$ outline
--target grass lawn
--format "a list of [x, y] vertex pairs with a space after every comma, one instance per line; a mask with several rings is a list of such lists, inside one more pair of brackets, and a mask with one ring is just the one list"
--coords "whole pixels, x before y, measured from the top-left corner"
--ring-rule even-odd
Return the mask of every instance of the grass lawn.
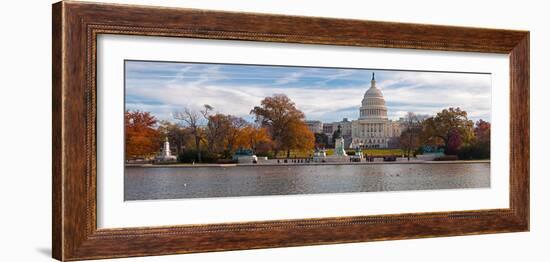
[[[401, 149], [363, 149], [363, 153], [364, 155], [375, 156], [389, 156], [387, 155], [401, 156], [403, 153]], [[313, 155], [313, 150], [311, 151], [294, 151], [294, 150], [290, 152], [290, 158], [306, 158], [311, 157], [312, 153]], [[277, 158], [286, 158], [286, 151], [282, 152], [278, 152]], [[334, 149], [326, 149], [327, 155], [333, 155], [334, 153]], [[356, 150], [350, 149], [345, 150], [348, 151], [354, 151]]]
[[[362, 150], [364, 155], [375, 156], [386, 156], [390, 155], [401, 156], [403, 153], [401, 149], [364, 149]], [[328, 149], [327, 151], [327, 155], [333, 155], [334, 153], [334, 149]], [[348, 151], [354, 151], [356, 150], [350, 149], [345, 150]]]
[[[363, 155], [376, 156], [401, 156], [404, 152], [399, 149], [363, 149]], [[313, 156], [313, 150], [311, 151], [299, 151], [291, 150], [290, 153], [290, 158], [306, 158], [311, 157], [312, 154]], [[286, 151], [278, 153], [277, 158], [286, 158]], [[330, 148], [332, 149], [327, 149], [327, 156], [333, 155], [334, 153], [334, 149]], [[355, 151], [354, 149], [347, 149], [346, 152]]]
[[[291, 150], [290, 154], [290, 158], [308, 158], [312, 156], [314, 152], [313, 150], [309, 151], [299, 151]], [[285, 151], [280, 151], [277, 156], [276, 158], [286, 158], [287, 156], [287, 152]]]
[[397, 156], [401, 156], [403, 153], [401, 149], [364, 149], [363, 152], [363, 154], [369, 155], [382, 156], [393, 155]]

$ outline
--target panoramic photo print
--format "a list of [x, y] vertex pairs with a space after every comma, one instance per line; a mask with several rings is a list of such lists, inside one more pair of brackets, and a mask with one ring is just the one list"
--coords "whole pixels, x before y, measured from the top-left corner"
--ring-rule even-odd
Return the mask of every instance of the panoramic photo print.
[[124, 197], [125, 201], [144, 200], [282, 195], [483, 188], [490, 187], [491, 89], [491, 73], [436, 72], [370, 69], [176, 62], [125, 60], [125, 99], [124, 132], [125, 146]]

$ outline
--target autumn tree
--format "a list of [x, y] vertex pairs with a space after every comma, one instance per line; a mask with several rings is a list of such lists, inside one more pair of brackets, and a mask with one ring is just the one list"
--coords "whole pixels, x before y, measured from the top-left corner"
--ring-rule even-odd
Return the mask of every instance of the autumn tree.
[[307, 150], [313, 150], [315, 143], [315, 139], [314, 135], [307, 126], [304, 121], [295, 120], [288, 123], [287, 128], [287, 132], [284, 133], [282, 139], [281, 149], [286, 151], [286, 157], [289, 158], [291, 150], [298, 150], [302, 151]]
[[272, 141], [267, 128], [259, 126], [248, 124], [241, 131], [238, 138], [237, 145], [238, 147], [249, 148], [256, 152], [261, 151], [265, 153], [271, 149], [272, 145]]
[[481, 119], [476, 122], [474, 130], [475, 136], [475, 142], [474, 146], [477, 151], [475, 157], [479, 159], [486, 159], [490, 158], [491, 150], [491, 123], [490, 123]]
[[190, 137], [190, 134], [187, 129], [180, 124], [167, 121], [160, 121], [158, 129], [164, 139], [166, 136], [170, 142], [170, 143], [175, 150], [176, 155], [182, 154], [185, 147], [186, 143]]
[[473, 131], [473, 121], [468, 119], [467, 112], [460, 109], [451, 107], [452, 108], [445, 109], [438, 113], [433, 117], [431, 117], [423, 121], [422, 132], [425, 141], [432, 139], [438, 139], [442, 141], [446, 154], [451, 153], [449, 150], [454, 151], [449, 146], [449, 142], [452, 141], [456, 142], [456, 136], [459, 136], [461, 143], [469, 143], [474, 136]]
[[476, 122], [474, 130], [475, 137], [477, 142], [479, 143], [490, 144], [491, 130], [491, 124], [488, 122], [481, 119]]
[[261, 102], [261, 106], [257, 106], [252, 109], [250, 114], [254, 114], [258, 123], [267, 128], [274, 143], [274, 151], [276, 157], [280, 150], [286, 150], [288, 156], [291, 149], [304, 150], [309, 150], [313, 148], [314, 142], [314, 137], [307, 127], [304, 121], [304, 115], [286, 95], [280, 94], [264, 98]]
[[490, 137], [491, 127], [490, 123], [481, 119], [476, 122], [474, 129], [475, 138], [467, 145], [462, 148], [459, 152], [459, 158], [467, 160], [472, 159], [489, 159], [491, 151], [490, 149], [491, 145]]
[[449, 132], [448, 138], [447, 145], [445, 149], [445, 154], [450, 155], [456, 155], [459, 151], [459, 150], [463, 143], [462, 137], [461, 136], [457, 129], [451, 129]]
[[223, 156], [228, 159], [231, 155], [238, 145], [240, 133], [241, 133], [243, 128], [249, 124], [243, 119], [239, 117], [229, 115], [227, 118], [229, 122], [229, 126], [226, 133], [225, 142], [225, 149], [223, 152]]
[[239, 138], [242, 131], [248, 124], [244, 119], [235, 116], [222, 114], [218, 113], [219, 114], [212, 115], [208, 117], [208, 123], [205, 130], [208, 149], [210, 153], [221, 154], [225, 158], [229, 158], [238, 145]]
[[227, 134], [226, 140], [225, 149], [223, 153], [225, 158], [229, 158], [238, 145], [239, 139], [239, 137], [244, 127], [245, 127], [249, 124], [242, 118], [233, 116], [229, 116], [230, 125], [228, 129]]
[[401, 148], [407, 155], [407, 160], [410, 160], [411, 151], [415, 149], [420, 146], [421, 123], [416, 115], [412, 112], [408, 112], [404, 119], [403, 124], [404, 129], [399, 138], [399, 144]]
[[206, 126], [205, 133], [206, 142], [208, 151], [212, 153], [218, 154], [225, 148], [226, 138], [228, 136], [228, 132], [231, 124], [230, 121], [229, 116], [221, 114], [216, 114], [208, 117], [208, 122]]
[[183, 122], [185, 126], [189, 129], [190, 133], [193, 137], [195, 145], [195, 149], [197, 154], [197, 160], [200, 164], [202, 161], [201, 146], [200, 148], [201, 143], [204, 139], [204, 134], [203, 127], [209, 114], [214, 108], [209, 105], [204, 105], [202, 110], [197, 111], [189, 108], [185, 108], [182, 112], [178, 112], [174, 113], [174, 118]]
[[126, 159], [142, 157], [149, 157], [154, 154], [159, 150], [161, 142], [158, 130], [157, 132], [156, 127], [158, 120], [148, 112], [138, 111], [140, 110], [132, 111], [127, 110], [125, 113], [125, 153]]

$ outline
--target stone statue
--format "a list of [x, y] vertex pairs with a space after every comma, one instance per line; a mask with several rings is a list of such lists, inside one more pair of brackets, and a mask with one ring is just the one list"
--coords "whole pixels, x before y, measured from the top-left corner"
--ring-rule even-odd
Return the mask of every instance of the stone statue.
[[166, 162], [175, 162], [177, 159], [177, 157], [171, 154], [170, 146], [169, 142], [168, 137], [166, 137], [160, 154], [155, 158], [155, 162], [159, 163]]
[[165, 138], [164, 146], [162, 152], [162, 157], [170, 157], [171, 155], [170, 145], [169, 142], [168, 137]]
[[335, 134], [334, 140], [335, 146], [334, 154], [338, 156], [347, 156], [346, 152], [345, 151], [345, 146], [344, 139], [341, 133], [341, 127], [342, 126], [338, 125], [338, 128]]

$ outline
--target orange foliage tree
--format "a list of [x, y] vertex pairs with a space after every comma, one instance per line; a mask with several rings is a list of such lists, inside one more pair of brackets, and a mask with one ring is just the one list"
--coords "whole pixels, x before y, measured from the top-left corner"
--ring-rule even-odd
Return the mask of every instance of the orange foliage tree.
[[138, 111], [140, 110], [132, 111], [127, 110], [125, 113], [125, 156], [127, 160], [133, 158], [146, 158], [152, 156], [159, 150], [161, 142], [160, 133], [155, 129], [158, 121], [155, 117], [148, 112]]
[[263, 153], [271, 149], [272, 141], [267, 129], [263, 127], [257, 127], [253, 125], [248, 125], [243, 128], [239, 134], [237, 142], [237, 147], [249, 148], [256, 152], [260, 151]]
[[208, 149], [210, 153], [221, 154], [225, 158], [229, 158], [233, 152], [239, 145], [239, 138], [241, 135], [242, 131], [248, 124], [245, 120], [239, 117], [217, 113], [208, 117], [208, 123], [205, 130]]
[[286, 151], [286, 157], [289, 158], [291, 150], [298, 150], [303, 151], [312, 150], [315, 145], [315, 137], [313, 133], [309, 129], [303, 120], [295, 120], [288, 123], [286, 132], [284, 134], [282, 141], [281, 149]]
[[252, 109], [251, 113], [256, 116], [256, 121], [268, 130], [273, 142], [273, 148], [275, 156], [282, 150], [287, 151], [287, 158], [290, 154], [290, 150], [299, 150], [304, 151], [313, 149], [315, 139], [313, 133], [309, 131], [304, 121], [304, 115], [286, 95], [281, 94], [277, 94], [273, 96], [264, 98], [261, 102], [261, 106], [257, 106]]

